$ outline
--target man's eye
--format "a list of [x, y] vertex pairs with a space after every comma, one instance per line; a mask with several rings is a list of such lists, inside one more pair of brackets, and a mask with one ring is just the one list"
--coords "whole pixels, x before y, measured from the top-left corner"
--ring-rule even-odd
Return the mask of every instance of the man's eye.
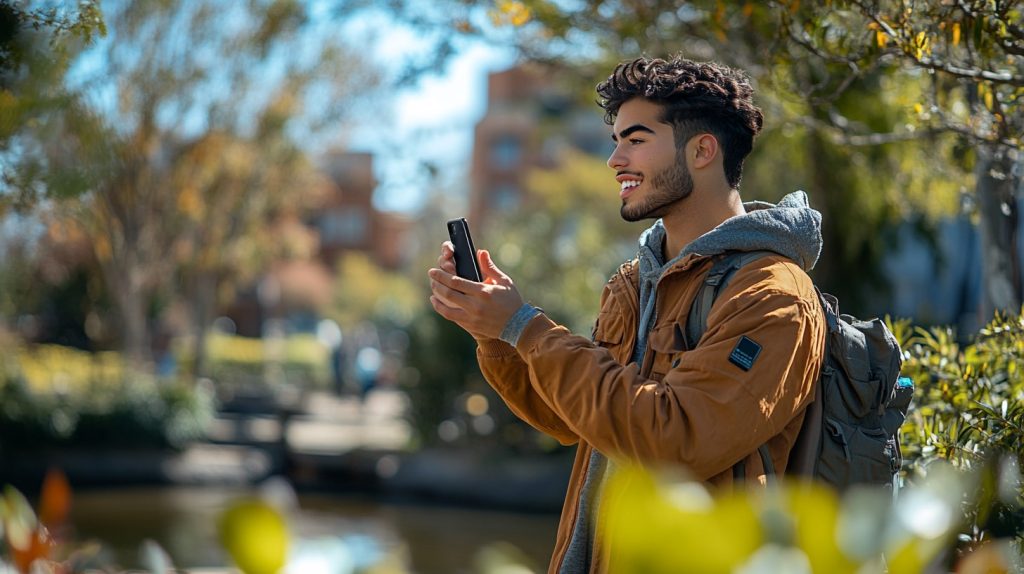
[[637, 138], [632, 138], [628, 141], [632, 144], [636, 145], [644, 142], [644, 140]]

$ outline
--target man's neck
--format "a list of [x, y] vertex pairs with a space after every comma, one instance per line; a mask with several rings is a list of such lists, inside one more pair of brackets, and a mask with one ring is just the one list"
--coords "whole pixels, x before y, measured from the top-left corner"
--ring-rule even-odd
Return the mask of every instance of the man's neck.
[[663, 217], [663, 221], [666, 231], [664, 254], [666, 261], [673, 259], [688, 245], [729, 218], [746, 213], [738, 190], [731, 189], [727, 191], [717, 191], [709, 193], [696, 190], [679, 207]]

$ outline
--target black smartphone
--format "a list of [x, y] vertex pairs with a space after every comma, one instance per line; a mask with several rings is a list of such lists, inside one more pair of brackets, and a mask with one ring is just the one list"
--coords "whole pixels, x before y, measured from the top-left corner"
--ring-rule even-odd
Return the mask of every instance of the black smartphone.
[[477, 253], [473, 243], [468, 224], [464, 217], [447, 221], [449, 236], [454, 247], [454, 260], [456, 268], [456, 274], [460, 277], [481, 283], [482, 279], [477, 259]]

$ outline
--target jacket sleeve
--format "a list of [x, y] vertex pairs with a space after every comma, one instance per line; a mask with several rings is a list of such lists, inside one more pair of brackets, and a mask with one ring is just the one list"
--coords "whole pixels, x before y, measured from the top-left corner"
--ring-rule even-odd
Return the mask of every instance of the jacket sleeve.
[[579, 437], [542, 398], [532, 387], [527, 366], [514, 347], [500, 340], [478, 341], [477, 358], [483, 375], [488, 382], [502, 398], [513, 413], [536, 429], [549, 435], [565, 446], [578, 442]]
[[[527, 366], [531, 385], [561, 420], [566, 421], [573, 432], [607, 455], [646, 463], [683, 464], [701, 481], [721, 473], [776, 435], [812, 400], [813, 382], [819, 374], [824, 338], [824, 318], [808, 277], [799, 278], [785, 264], [775, 264], [772, 271], [742, 269], [725, 289], [708, 318], [708, 328], [695, 350], [673, 354], [672, 367], [660, 380], [644, 379], [635, 364], [621, 366], [606, 350], [568, 332], [542, 315], [533, 319], [516, 345]], [[762, 348], [748, 371], [729, 361], [742, 336], [753, 341]], [[780, 282], [779, 275], [791, 275]]]

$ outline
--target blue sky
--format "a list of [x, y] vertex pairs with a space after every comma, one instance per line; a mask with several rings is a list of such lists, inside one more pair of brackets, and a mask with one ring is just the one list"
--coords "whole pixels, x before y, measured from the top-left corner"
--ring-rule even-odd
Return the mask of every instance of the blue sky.
[[[338, 147], [373, 153], [379, 185], [375, 199], [377, 207], [384, 210], [411, 213], [421, 208], [428, 197], [431, 186], [441, 186], [456, 204], [468, 194], [468, 168], [474, 126], [486, 110], [486, 84], [488, 72], [507, 68], [515, 62], [514, 50], [466, 37], [459, 37], [455, 54], [440, 73], [426, 75], [390, 94], [372, 94], [369, 100], [356, 105], [355, 112], [335, 132], [316, 136], [297, 130], [308, 151], [315, 155]], [[308, 0], [312, 23], [308, 41], [314, 43], [341, 39], [348, 46], [357, 49], [382, 76], [385, 82], [395, 77], [404, 63], [422, 53], [429, 47], [428, 33], [399, 24], [383, 10], [368, 8], [352, 16], [340, 18], [330, 13], [332, 3], [324, 0]], [[103, 46], [109, 39], [99, 39], [96, 47], [78, 60], [70, 76], [71, 85], [92, 81], [90, 99], [101, 109], [113, 110], [117, 105], [117, 92], [114, 85], [105, 81]], [[195, 114], [176, 126], [185, 132], [202, 129], [206, 115]], [[426, 161], [440, 168], [436, 181], [431, 182], [422, 166]], [[267, 73], [276, 72], [272, 65]]]
[[[381, 106], [366, 116], [372, 121], [357, 126], [347, 141], [348, 148], [354, 151], [368, 151], [376, 154], [376, 171], [380, 184], [374, 201], [379, 209], [414, 213], [427, 200], [431, 184], [421, 166], [425, 161], [434, 164], [440, 169], [436, 185], [443, 186], [452, 201], [464, 200], [468, 192], [468, 174], [474, 126], [486, 111], [487, 73], [513, 66], [516, 56], [512, 49], [466, 38], [460, 41], [458, 50], [441, 73], [423, 76], [413, 84], [402, 88], [391, 97], [382, 99]], [[384, 15], [370, 13], [350, 25], [349, 33], [356, 39], [369, 38], [372, 60], [387, 73], [396, 73], [401, 62], [425, 47], [426, 41], [417, 31], [396, 25]], [[380, 116], [385, 118], [385, 129], [381, 131]]]

